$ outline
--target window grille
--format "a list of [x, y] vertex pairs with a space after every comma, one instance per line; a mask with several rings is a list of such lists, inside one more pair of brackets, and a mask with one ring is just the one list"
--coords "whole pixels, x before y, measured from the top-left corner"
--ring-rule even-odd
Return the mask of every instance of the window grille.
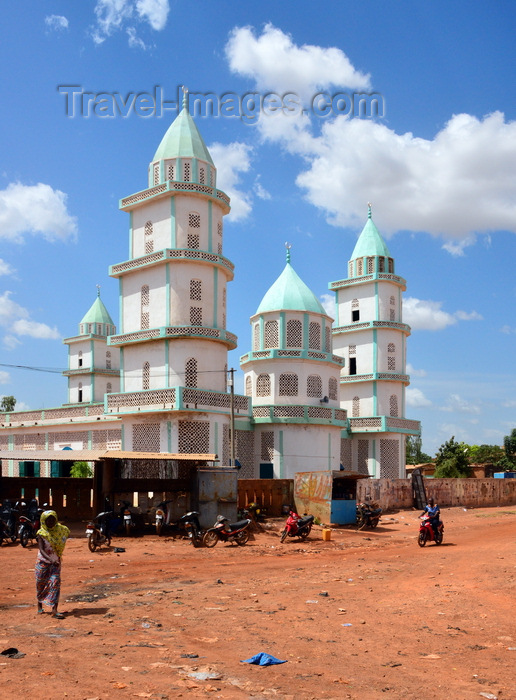
[[363, 259], [361, 258], [357, 260], [357, 276], [362, 276], [363, 274]]
[[381, 257], [379, 259], [379, 272], [385, 272], [385, 258]]
[[325, 329], [325, 352], [331, 352], [331, 329], [328, 325]]
[[277, 348], [279, 343], [278, 321], [267, 321], [265, 324], [265, 348]]
[[174, 164], [168, 164], [167, 167], [167, 180], [174, 180], [175, 178], [175, 171]]
[[361, 474], [368, 475], [368, 454], [369, 440], [362, 440], [358, 439], [358, 472]]
[[200, 238], [199, 234], [189, 233], [188, 232], [187, 239], [187, 247], [190, 249], [195, 249], [193, 250], [199, 249], [200, 245]]
[[200, 184], [205, 184], [205, 169], [201, 167], [199, 170], [199, 180]]
[[284, 373], [280, 374], [279, 381], [279, 396], [298, 396], [298, 378], [297, 374], [293, 373]]
[[180, 453], [189, 454], [205, 454], [209, 453], [209, 447], [210, 443], [209, 436], [209, 422], [205, 421], [179, 421], [178, 432], [178, 445]]
[[395, 298], [392, 294], [392, 296], [390, 296], [390, 305], [395, 305]]
[[395, 351], [395, 344], [393, 343], [389, 343], [388, 346], [388, 352], [390, 353], [394, 353]]
[[147, 221], [145, 224], [144, 229], [145, 236], [147, 236], [152, 235], [153, 231], [153, 225], [151, 221]]
[[368, 274], [370, 274], [374, 272], [374, 258], [372, 257], [368, 257], [367, 260], [367, 270]]
[[328, 395], [329, 399], [333, 400], [337, 400], [338, 396], [337, 392], [338, 390], [338, 383], [336, 378], [332, 376], [329, 380], [328, 385]]
[[150, 387], [150, 363], [146, 361], [143, 365], [142, 374], [142, 386], [143, 390], [148, 390]]
[[153, 185], [155, 186], [159, 184], [159, 164], [155, 164], [153, 168]]
[[307, 397], [314, 398], [322, 398], [322, 381], [320, 376], [316, 375], [309, 375], [307, 379]]
[[398, 403], [397, 396], [395, 395], [391, 395], [389, 400], [390, 408], [390, 416], [398, 417]]
[[388, 371], [395, 371], [396, 369], [396, 363], [395, 356], [388, 356]]
[[272, 462], [274, 455], [274, 433], [271, 431], [261, 432], [261, 459], [268, 462]]
[[286, 336], [286, 343], [287, 347], [296, 348], [302, 347], [302, 322], [297, 319], [292, 319], [287, 321]]
[[141, 329], [148, 329], [150, 320], [149, 317], [150, 291], [148, 285], [143, 285], [141, 289]]
[[202, 307], [195, 307], [191, 306], [190, 309], [190, 324], [193, 326], [202, 326]]
[[356, 345], [350, 345], [349, 348], [349, 356], [356, 355]]
[[392, 479], [399, 478], [399, 462], [400, 458], [399, 451], [399, 444], [397, 440], [391, 439], [380, 439], [380, 478], [388, 478]]
[[78, 356], [78, 367], [82, 367], [83, 363], [83, 355], [82, 351], [79, 351]]
[[388, 272], [393, 274], [394, 272], [394, 260], [391, 258], [389, 258], [388, 261]]
[[257, 352], [260, 348], [260, 327], [259, 323], [256, 323], [253, 328], [253, 350]]
[[183, 171], [183, 178], [184, 182], [189, 182], [190, 180], [191, 167], [189, 162], [185, 162], [184, 164]]
[[224, 329], [226, 326], [226, 296], [227, 298], [226, 292], [226, 288], [224, 288], [223, 291], [223, 299], [222, 304], [223, 302], [222, 315], [222, 325]]
[[106, 351], [106, 369], [111, 369], [111, 351]]
[[256, 395], [260, 397], [266, 397], [271, 395], [270, 375], [266, 374], [260, 374], [257, 379], [256, 390]]
[[395, 311], [394, 309], [390, 309], [390, 320], [391, 322], [395, 322]]
[[309, 349], [321, 349], [321, 331], [320, 324], [316, 322], [310, 322], [309, 327]]
[[190, 282], [190, 300], [201, 301], [202, 295], [202, 281], [193, 279]]
[[252, 383], [251, 376], [247, 376], [246, 378], [245, 387], [245, 395], [247, 396], [251, 396], [252, 394]]
[[359, 397], [355, 396], [352, 401], [352, 417], [360, 417], [360, 401]]
[[146, 424], [133, 425], [133, 450], [139, 452], [160, 452], [160, 427], [158, 423], [151, 424], [145, 423]]
[[189, 215], [188, 224], [190, 228], [196, 228], [196, 229], [200, 228], [200, 214], [199, 214], [195, 212], [190, 212]]
[[185, 387], [197, 387], [197, 361], [194, 357], [187, 360], [185, 367]]
[[353, 261], [349, 261], [348, 264], [348, 276], [349, 278], [353, 277]]
[[112, 384], [109, 382], [108, 382], [106, 387], [106, 391], [107, 393], [111, 393], [112, 391]]

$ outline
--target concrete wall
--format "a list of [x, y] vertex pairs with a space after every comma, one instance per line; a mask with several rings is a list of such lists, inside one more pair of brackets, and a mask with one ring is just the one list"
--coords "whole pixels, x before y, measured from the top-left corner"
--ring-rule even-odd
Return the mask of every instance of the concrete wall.
[[[440, 507], [452, 507], [456, 506], [471, 507], [510, 506], [516, 505], [516, 479], [484, 479], [472, 478], [470, 479], [428, 479], [424, 481], [427, 497], [433, 497]], [[368, 498], [379, 503], [383, 509], [396, 508], [412, 508], [413, 502], [411, 479], [365, 479], [358, 482], [357, 489], [357, 500]]]

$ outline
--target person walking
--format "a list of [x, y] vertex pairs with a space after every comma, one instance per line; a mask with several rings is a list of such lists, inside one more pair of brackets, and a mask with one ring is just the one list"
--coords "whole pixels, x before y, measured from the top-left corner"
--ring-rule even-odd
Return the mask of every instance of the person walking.
[[58, 611], [61, 580], [61, 560], [65, 545], [70, 532], [68, 527], [60, 524], [56, 512], [52, 510], [42, 512], [40, 523], [40, 528], [37, 532], [38, 552], [35, 568], [37, 604], [38, 614], [44, 613], [43, 604], [50, 605], [52, 616], [58, 619], [64, 619], [64, 615]]

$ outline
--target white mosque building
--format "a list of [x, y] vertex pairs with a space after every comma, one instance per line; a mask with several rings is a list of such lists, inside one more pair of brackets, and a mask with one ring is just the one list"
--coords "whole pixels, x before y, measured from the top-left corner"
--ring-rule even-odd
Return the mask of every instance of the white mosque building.
[[289, 248], [285, 267], [251, 317], [251, 349], [241, 357], [245, 395], [229, 392], [227, 351], [237, 346], [237, 337], [227, 329], [227, 285], [234, 277], [234, 266], [223, 253], [223, 217], [231, 210], [228, 196], [217, 188], [217, 170], [184, 100], [182, 111], [165, 134], [149, 166], [147, 188], [121, 200], [120, 208], [129, 214], [129, 258], [110, 267], [110, 275], [119, 280], [120, 320], [118, 330], [99, 295], [79, 324], [79, 335], [63, 340], [68, 347], [68, 402], [59, 408], [0, 413], [0, 455], [3, 475], [58, 475], [59, 463], [52, 460], [52, 453], [61, 450], [109, 450], [133, 453], [186, 454], [216, 454], [220, 465], [238, 464], [241, 478], [292, 478], [296, 472], [342, 469], [381, 478], [405, 477], [405, 437], [421, 434], [419, 421], [405, 419], [406, 339], [411, 329], [401, 321], [405, 280], [395, 274], [394, 261], [369, 215], [348, 264], [347, 277], [328, 285], [336, 294], [336, 317], [334, 321], [292, 267]]

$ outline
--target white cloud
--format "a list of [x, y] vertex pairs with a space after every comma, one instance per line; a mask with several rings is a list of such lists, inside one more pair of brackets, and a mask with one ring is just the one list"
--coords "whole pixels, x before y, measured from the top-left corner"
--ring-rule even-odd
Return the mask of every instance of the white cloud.
[[253, 79], [260, 90], [271, 90], [281, 95], [287, 92], [295, 93], [307, 101], [321, 89], [329, 86], [368, 89], [370, 85], [369, 75], [357, 71], [341, 49], [333, 47], [326, 48], [310, 45], [297, 46], [289, 35], [269, 23], [264, 28], [261, 35], [257, 36], [251, 27], [236, 27], [230, 34], [226, 47], [226, 54], [231, 70], [235, 73]]
[[504, 325], [500, 330], [500, 332], [501, 332], [508, 335], [516, 333], [516, 328], [512, 327], [508, 325]]
[[481, 413], [481, 409], [478, 403], [474, 403], [470, 402], [456, 394], [451, 394], [447, 400], [447, 404], [441, 408], [442, 411], [449, 412], [453, 412], [471, 414], [477, 415]]
[[411, 376], [418, 377], [425, 377], [427, 374], [426, 370], [421, 369], [419, 370], [415, 368], [409, 363], [407, 363], [406, 368], [407, 373]]
[[14, 274], [15, 270], [6, 262], [4, 260], [0, 259], [0, 276], [7, 275], [5, 276]]
[[431, 401], [425, 397], [422, 391], [416, 388], [406, 388], [406, 402], [408, 406], [418, 408], [423, 407], [427, 407], [432, 405]]
[[320, 300], [323, 307], [328, 316], [335, 320], [336, 315], [335, 294], [329, 294], [325, 293], [325, 294], [320, 295]]
[[231, 211], [228, 219], [234, 222], [244, 220], [252, 210], [252, 198], [250, 194], [242, 191], [237, 187], [240, 183], [240, 174], [248, 171], [250, 167], [250, 156], [252, 148], [244, 143], [234, 142], [226, 145], [219, 143], [215, 143], [209, 147], [209, 151], [214, 161], [217, 165], [217, 187], [225, 192], [231, 199]]
[[20, 183], [10, 183], [5, 190], [0, 190], [0, 238], [16, 242], [22, 242], [25, 234], [42, 235], [46, 240], [50, 241], [74, 239], [77, 233], [77, 223], [76, 218], [70, 215], [67, 209], [67, 195], [62, 192], [42, 183], [34, 185], [24, 185]]
[[[308, 201], [323, 211], [331, 224], [346, 227], [361, 228], [365, 217], [365, 202], [373, 202], [381, 232], [388, 236], [399, 230], [426, 232], [443, 239], [445, 248], [451, 255], [463, 255], [466, 247], [473, 244], [477, 235], [502, 230], [516, 232], [516, 200], [513, 195], [516, 176], [516, 121], [507, 121], [500, 111], [480, 118], [467, 114], [453, 115], [431, 140], [409, 133], [399, 134], [378, 121], [341, 116], [318, 118], [312, 114], [286, 115], [281, 112], [273, 116], [260, 115], [257, 125], [263, 139], [277, 143], [287, 151], [302, 158], [303, 165], [296, 181]], [[270, 90], [282, 94], [286, 91], [296, 92], [305, 98], [318, 90], [333, 92], [335, 88], [365, 89], [371, 87], [369, 76], [356, 71], [342, 51], [314, 46], [297, 46], [289, 36], [269, 24], [258, 37], [251, 27], [236, 28], [231, 32], [226, 47], [226, 56], [232, 72], [253, 79], [255, 88], [263, 92]]]
[[15, 349], [20, 343], [19, 337], [26, 336], [42, 339], [58, 339], [61, 337], [56, 327], [52, 328], [43, 323], [41, 323], [31, 320], [29, 311], [12, 300], [10, 291], [5, 291], [0, 297], [0, 326], [6, 328], [6, 334], [3, 339], [4, 346], [9, 349]]
[[129, 38], [130, 47], [147, 48], [144, 42], [137, 37], [134, 22], [146, 23], [155, 31], [162, 31], [166, 25], [170, 7], [168, 0], [98, 0], [94, 9], [97, 24], [92, 28], [91, 36], [96, 44], [101, 44], [114, 33], [125, 28]]
[[[0, 371], [0, 384], [6, 384], [10, 383], [10, 375], [8, 372], [4, 371]], [[4, 396], [0, 397], [3, 398], [3, 397]]]
[[67, 18], [63, 16], [59, 15], [50, 15], [45, 17], [45, 23], [47, 27], [51, 30], [56, 31], [63, 31], [68, 29], [69, 23]]
[[260, 176], [257, 176], [254, 186], [254, 191], [258, 198], [264, 200], [271, 200], [271, 195], [262, 185], [260, 181]]
[[459, 320], [463, 321], [472, 320], [481, 320], [482, 316], [476, 312], [469, 313], [462, 311], [457, 311], [452, 314], [442, 310], [442, 302], [427, 300], [421, 300], [412, 297], [408, 297], [403, 300], [403, 321], [409, 325], [414, 330], [442, 330], [448, 326], [453, 325]]

